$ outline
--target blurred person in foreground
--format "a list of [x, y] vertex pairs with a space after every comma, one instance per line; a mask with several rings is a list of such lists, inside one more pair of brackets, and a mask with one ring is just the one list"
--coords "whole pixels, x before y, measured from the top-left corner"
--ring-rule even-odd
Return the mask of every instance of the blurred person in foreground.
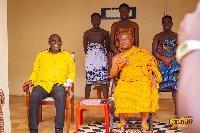
[[200, 83], [199, 85], [200, 79], [200, 58], [199, 60], [200, 54], [200, 6], [200, 2], [198, 2], [196, 9], [194, 12], [186, 14], [184, 18], [180, 24], [180, 27], [178, 33], [178, 40], [179, 46], [177, 50], [177, 59], [179, 59], [181, 64], [181, 72], [180, 76], [178, 92], [177, 97], [177, 103], [178, 115], [181, 117], [185, 117], [189, 116], [193, 117], [193, 121], [187, 128], [183, 128], [182, 131], [185, 133], [199, 133], [200, 131], [200, 125], [199, 127], [200, 119], [200, 113], [199, 115], [200, 109], [200, 95], [199, 97], [200, 91]]

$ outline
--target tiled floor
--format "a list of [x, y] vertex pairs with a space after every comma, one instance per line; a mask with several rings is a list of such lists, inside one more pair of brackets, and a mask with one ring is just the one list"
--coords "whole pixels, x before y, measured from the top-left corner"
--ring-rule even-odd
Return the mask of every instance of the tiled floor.
[[[11, 125], [11, 129], [12, 133], [28, 133], [27, 118], [27, 111], [25, 103], [25, 97], [23, 96], [12, 96], [11, 94], [10, 99], [10, 111]], [[160, 109], [153, 115], [153, 120], [159, 122], [169, 123], [169, 119], [173, 117], [175, 117], [174, 112], [174, 107], [173, 100], [168, 100], [160, 99], [159, 102]], [[54, 133], [54, 121], [55, 111], [55, 107], [53, 106], [47, 105], [49, 106], [43, 106], [43, 121], [39, 123], [39, 133]], [[103, 110], [85, 110], [83, 114], [83, 124], [82, 126], [86, 125], [90, 123], [93, 123], [97, 121], [104, 121]], [[70, 132], [72, 133], [74, 130], [75, 132], [75, 122], [72, 122], [70, 126]], [[75, 99], [75, 110], [76, 108], [76, 103], [81, 99], [77, 97]], [[138, 115], [134, 115], [134, 117], [140, 117], [140, 114], [136, 114]], [[64, 128], [64, 131], [66, 131], [66, 125]], [[80, 124], [79, 127], [81, 127]]]

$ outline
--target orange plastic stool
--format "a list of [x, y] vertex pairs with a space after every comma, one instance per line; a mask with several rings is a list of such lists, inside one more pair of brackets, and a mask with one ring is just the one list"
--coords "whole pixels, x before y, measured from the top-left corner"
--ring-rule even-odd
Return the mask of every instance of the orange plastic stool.
[[79, 113], [80, 115], [80, 125], [84, 124], [83, 123], [83, 111], [81, 110], [86, 109], [100, 109], [104, 110], [105, 116], [105, 117], [106, 133], [109, 133], [109, 123], [110, 125], [109, 116], [109, 103], [107, 99], [82, 99], [78, 102], [76, 110], [76, 133], [78, 133], [78, 129]]

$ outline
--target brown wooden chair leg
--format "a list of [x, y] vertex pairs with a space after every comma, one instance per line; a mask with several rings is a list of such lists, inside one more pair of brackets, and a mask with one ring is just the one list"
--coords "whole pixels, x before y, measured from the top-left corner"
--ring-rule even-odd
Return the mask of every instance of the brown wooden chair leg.
[[101, 90], [97, 90], [97, 99], [101, 99]]
[[97, 94], [97, 99], [101, 99], [101, 95], [102, 87], [100, 86], [94, 86], [93, 90], [96, 90], [97, 91], [96, 96]]
[[39, 110], [39, 120], [41, 123], [42, 119], [42, 105], [40, 105]]
[[28, 124], [28, 128], [30, 131], [29, 119], [29, 107], [27, 107], [27, 112]]
[[66, 115], [67, 129], [67, 133], [69, 133], [70, 129], [70, 94], [71, 93], [67, 92], [66, 97]]
[[[73, 96], [70, 101], [71, 103], [71, 122], [74, 122], [74, 96]], [[71, 90], [73, 93], [74, 91], [74, 84]]]
[[71, 100], [71, 122], [74, 122], [74, 96]]
[[26, 93], [26, 100], [27, 114], [28, 124], [28, 128], [30, 131], [29, 118], [29, 108], [30, 96], [30, 92], [29, 89]]

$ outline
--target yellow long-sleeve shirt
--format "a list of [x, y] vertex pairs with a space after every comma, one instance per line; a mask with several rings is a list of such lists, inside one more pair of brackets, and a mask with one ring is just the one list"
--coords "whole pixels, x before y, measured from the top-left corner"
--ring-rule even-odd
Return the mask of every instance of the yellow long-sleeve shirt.
[[70, 53], [62, 50], [56, 54], [55, 55], [50, 52], [48, 48], [47, 50], [40, 52], [37, 56], [34, 64], [34, 68], [30, 77], [29, 78], [34, 84], [34, 86], [42, 86], [49, 94], [54, 84], [64, 84], [68, 78], [72, 79], [74, 81], [76, 73], [75, 72], [75, 64], [73, 59]]

